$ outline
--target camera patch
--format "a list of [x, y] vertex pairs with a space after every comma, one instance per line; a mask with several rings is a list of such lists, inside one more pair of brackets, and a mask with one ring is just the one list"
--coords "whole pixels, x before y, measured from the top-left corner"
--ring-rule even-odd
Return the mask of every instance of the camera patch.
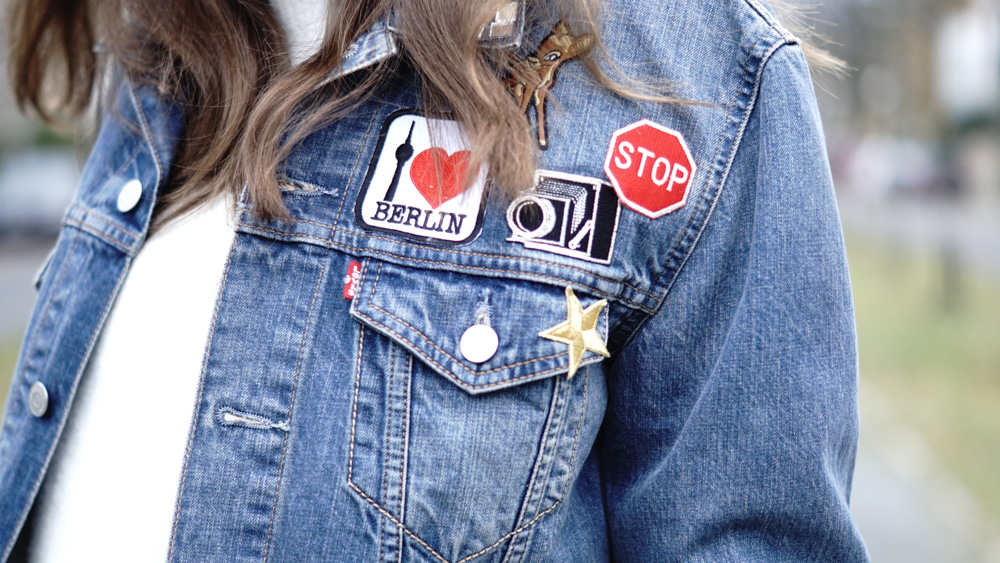
[[483, 215], [482, 199], [487, 177], [486, 165], [482, 166], [472, 185], [463, 191], [463, 182], [469, 162], [470, 148], [458, 123], [448, 119], [427, 117], [413, 110], [403, 110], [392, 113], [383, 125], [376, 148], [355, 206], [355, 219], [365, 229], [388, 232], [410, 239], [425, 241], [430, 240], [459, 244], [473, 240], [481, 232]]
[[512, 236], [506, 240], [519, 243], [528, 248], [604, 264], [610, 263], [614, 246], [620, 210], [618, 197], [611, 185], [592, 178], [549, 171], [537, 171], [535, 181], [535, 188], [514, 200], [508, 207], [506, 217]]

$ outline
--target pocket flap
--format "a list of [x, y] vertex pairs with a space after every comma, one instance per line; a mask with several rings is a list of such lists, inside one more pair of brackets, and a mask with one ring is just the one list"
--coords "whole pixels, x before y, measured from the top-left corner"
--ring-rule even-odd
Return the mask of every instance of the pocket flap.
[[[432, 369], [473, 395], [569, 372], [568, 344], [540, 337], [539, 333], [565, 322], [568, 316], [567, 294], [565, 288], [523, 281], [427, 270], [410, 269], [369, 260], [365, 266], [358, 292], [352, 304], [351, 313], [357, 320], [390, 338], [408, 350]], [[463, 335], [473, 325], [487, 325], [495, 331], [498, 341], [496, 353], [478, 364], [466, 358], [460, 343]], [[605, 306], [597, 317], [596, 331], [602, 343], [608, 340], [608, 312]], [[587, 349], [579, 366], [597, 363], [604, 357]], [[584, 310], [594, 305], [598, 300], [580, 293], [579, 300]]]

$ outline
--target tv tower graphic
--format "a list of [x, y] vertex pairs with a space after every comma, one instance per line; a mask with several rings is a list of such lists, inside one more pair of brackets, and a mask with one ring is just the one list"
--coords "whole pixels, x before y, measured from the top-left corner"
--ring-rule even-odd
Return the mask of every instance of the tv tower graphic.
[[400, 178], [403, 167], [413, 156], [414, 152], [414, 148], [411, 142], [412, 136], [416, 121], [414, 120], [411, 124], [408, 135], [405, 141], [397, 147], [395, 152], [396, 164], [396, 168], [388, 189], [386, 193], [384, 201], [393, 201]]

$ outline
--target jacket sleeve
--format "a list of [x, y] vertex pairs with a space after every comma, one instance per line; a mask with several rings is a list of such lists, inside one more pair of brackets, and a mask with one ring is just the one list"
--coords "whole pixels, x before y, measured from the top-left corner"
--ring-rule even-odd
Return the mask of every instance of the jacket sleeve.
[[774, 53], [764, 69], [756, 102], [712, 215], [687, 262], [671, 285], [661, 309], [643, 325], [616, 357], [608, 376], [608, 410], [599, 440], [600, 467], [613, 558], [622, 561], [865, 561], [868, 557], [848, 507], [858, 428], [856, 404], [857, 363], [853, 313], [845, 253], [819, 119], [808, 72], [800, 48], [788, 44]]

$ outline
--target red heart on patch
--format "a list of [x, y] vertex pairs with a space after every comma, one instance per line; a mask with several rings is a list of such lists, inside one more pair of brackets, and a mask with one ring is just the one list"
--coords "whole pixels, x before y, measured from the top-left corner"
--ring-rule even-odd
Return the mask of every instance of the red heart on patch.
[[[436, 209], [445, 202], [458, 196], [464, 191], [463, 182], [471, 153], [467, 150], [457, 151], [450, 155], [443, 149], [436, 147], [421, 151], [414, 159], [410, 168], [410, 177], [415, 187], [432, 207]], [[442, 182], [439, 187], [438, 181]]]

